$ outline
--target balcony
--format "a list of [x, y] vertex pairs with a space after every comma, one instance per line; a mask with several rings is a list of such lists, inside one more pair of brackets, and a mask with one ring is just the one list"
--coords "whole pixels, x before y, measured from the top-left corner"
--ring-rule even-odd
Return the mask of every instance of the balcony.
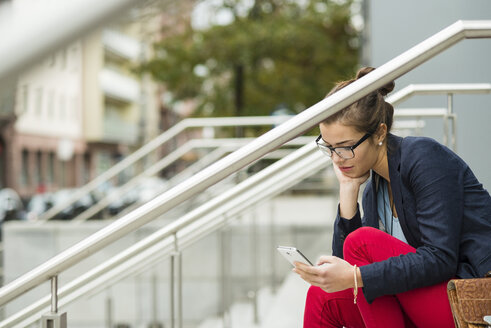
[[132, 78], [110, 69], [105, 68], [100, 72], [99, 79], [100, 84], [104, 95], [110, 98], [127, 103], [134, 103], [138, 101], [140, 93], [140, 87], [138, 81]]
[[141, 49], [141, 45], [139, 41], [121, 33], [111, 30], [104, 30], [102, 36], [103, 46], [104, 44], [104, 49], [119, 57], [129, 60], [136, 61], [140, 55]]
[[134, 144], [137, 142], [138, 134], [138, 128], [137, 123], [127, 122], [119, 118], [113, 118], [104, 120], [103, 129], [103, 140], [107, 142], [111, 142], [127, 144]]

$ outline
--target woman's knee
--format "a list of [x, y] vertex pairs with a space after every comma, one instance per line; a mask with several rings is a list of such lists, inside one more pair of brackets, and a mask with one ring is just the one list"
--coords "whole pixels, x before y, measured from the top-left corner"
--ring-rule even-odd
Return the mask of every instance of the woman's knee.
[[310, 286], [310, 288], [308, 290], [306, 300], [307, 305], [309, 304], [322, 302], [326, 295], [323, 295], [327, 293], [319, 287], [315, 286]]
[[360, 247], [362, 241], [366, 242], [372, 238], [377, 238], [378, 235], [383, 232], [375, 228], [371, 227], [361, 227], [348, 234], [344, 242], [343, 249], [344, 258], [348, 254], [352, 254], [352, 252]]
[[348, 299], [352, 300], [353, 296], [352, 295], [352, 291], [348, 289], [342, 291], [329, 293], [325, 291], [319, 287], [315, 286], [311, 286], [308, 290], [306, 300], [307, 298], [307, 304], [312, 303], [323, 304], [328, 301], [340, 299]]

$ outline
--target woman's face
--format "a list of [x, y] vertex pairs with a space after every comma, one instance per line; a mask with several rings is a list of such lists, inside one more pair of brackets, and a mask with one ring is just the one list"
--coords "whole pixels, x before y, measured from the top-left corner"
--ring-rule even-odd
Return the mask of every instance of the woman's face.
[[[353, 178], [363, 177], [366, 173], [376, 165], [382, 147], [378, 146], [375, 141], [376, 136], [370, 136], [369, 138], [357, 146], [354, 150], [354, 157], [350, 159], [343, 159], [334, 152], [333, 151], [332, 159], [333, 163], [339, 168], [344, 175]], [[364, 135], [364, 133], [357, 131], [354, 127], [335, 122], [330, 124], [320, 123], [320, 129], [323, 141], [330, 147], [347, 147], [355, 145]]]

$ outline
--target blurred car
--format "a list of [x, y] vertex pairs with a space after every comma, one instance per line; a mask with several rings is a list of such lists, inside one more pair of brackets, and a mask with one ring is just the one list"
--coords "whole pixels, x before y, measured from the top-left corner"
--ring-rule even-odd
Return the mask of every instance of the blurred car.
[[22, 201], [16, 191], [10, 188], [5, 188], [0, 190], [0, 222], [11, 220], [19, 220], [23, 218], [23, 214], [24, 208]]
[[34, 221], [38, 219], [41, 214], [45, 212], [53, 206], [53, 197], [51, 193], [39, 193], [41, 194], [36, 194], [31, 197], [28, 202], [26, 208], [26, 216], [25, 214], [26, 219], [30, 221]]

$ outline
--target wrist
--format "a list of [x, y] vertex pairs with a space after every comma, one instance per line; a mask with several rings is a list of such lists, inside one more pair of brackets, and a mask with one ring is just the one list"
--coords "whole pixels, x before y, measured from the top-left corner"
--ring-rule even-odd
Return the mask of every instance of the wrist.
[[349, 219], [353, 218], [356, 214], [358, 209], [358, 200], [359, 186], [347, 185], [340, 185], [340, 194], [339, 198], [340, 206], [340, 216], [344, 218]]
[[340, 193], [354, 194], [358, 195], [360, 187], [360, 184], [353, 182], [343, 182], [345, 183], [340, 183]]
[[357, 286], [360, 287], [358, 288], [363, 287], [363, 283], [360, 269], [359, 267], [356, 267], [356, 272]]

